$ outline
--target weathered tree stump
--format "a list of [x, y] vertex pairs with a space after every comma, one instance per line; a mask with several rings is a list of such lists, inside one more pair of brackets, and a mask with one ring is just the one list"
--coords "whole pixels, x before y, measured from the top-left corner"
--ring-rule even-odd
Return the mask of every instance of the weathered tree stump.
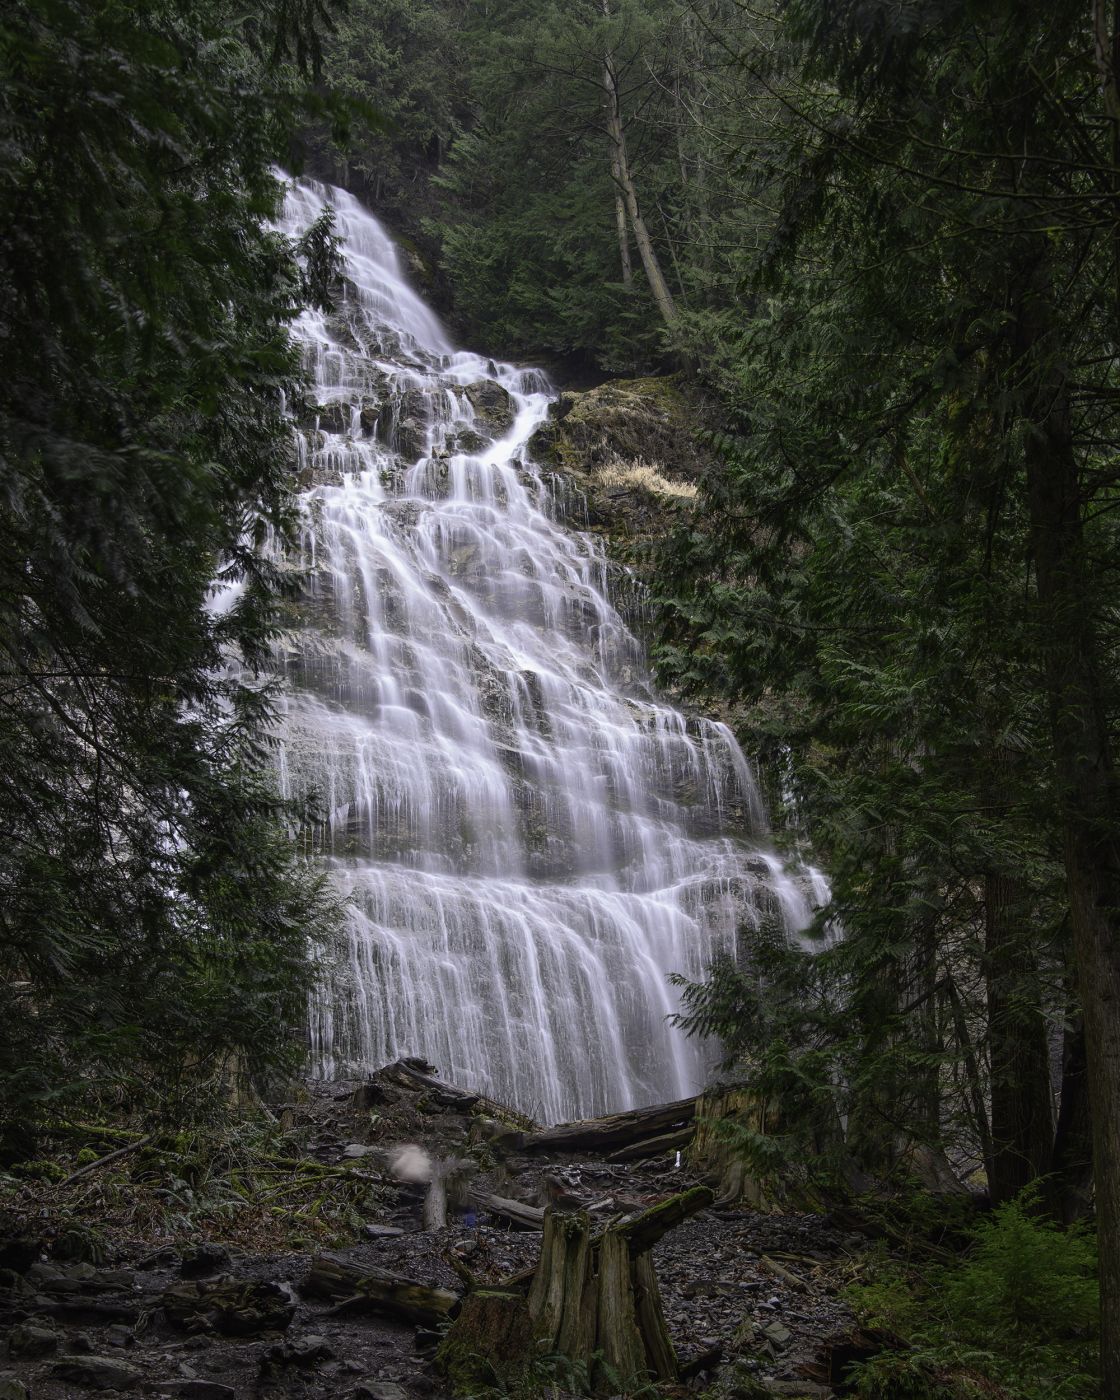
[[540, 1258], [532, 1274], [507, 1281], [501, 1288], [470, 1293], [437, 1354], [440, 1367], [458, 1388], [467, 1389], [485, 1372], [507, 1385], [524, 1378], [533, 1367], [562, 1361], [569, 1370], [566, 1386], [585, 1385], [594, 1392], [615, 1394], [641, 1388], [651, 1380], [674, 1382], [678, 1376], [677, 1360], [665, 1322], [656, 1274], [649, 1251], [664, 1234], [713, 1201], [712, 1190], [698, 1186], [637, 1215], [612, 1223], [596, 1235], [589, 1215], [545, 1211]]
[[775, 1210], [772, 1185], [751, 1166], [741, 1146], [736, 1144], [734, 1130], [738, 1127], [754, 1133], [764, 1133], [768, 1125], [767, 1107], [755, 1093], [742, 1086], [722, 1086], [708, 1091], [698, 1100], [696, 1130], [688, 1155], [690, 1165], [715, 1185], [717, 1201], [721, 1206], [746, 1205], [756, 1210], [768, 1212]]

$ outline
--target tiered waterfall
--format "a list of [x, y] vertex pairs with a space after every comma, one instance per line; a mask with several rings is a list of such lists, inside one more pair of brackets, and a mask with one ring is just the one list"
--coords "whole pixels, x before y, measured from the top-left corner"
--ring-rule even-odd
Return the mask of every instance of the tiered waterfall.
[[436, 317], [404, 280], [396, 247], [373, 217], [345, 192], [301, 180], [289, 189], [283, 226], [295, 236], [330, 203], [344, 254], [345, 287], [333, 314], [306, 311], [297, 326], [314, 386], [315, 410], [296, 424], [306, 487], [300, 560], [308, 578], [297, 622], [279, 650], [289, 686], [280, 770], [289, 793], [315, 793], [323, 816], [313, 841], [351, 901], [347, 954], [328, 970], [311, 1021], [320, 1072], [350, 1073], [407, 1053], [427, 1057], [447, 1079], [485, 1091], [547, 1122], [683, 1096], [703, 1082], [707, 1052], [670, 1025], [676, 999], [667, 974], [701, 975], [715, 953], [764, 918], [781, 918], [793, 933], [808, 921], [810, 877], [789, 875], [769, 848], [749, 766], [725, 725], [688, 718], [656, 698], [644, 668], [641, 648], [610, 599], [601, 545], [569, 524], [563, 491], [533, 464], [528, 446], [553, 397], [543, 374], [454, 349]]

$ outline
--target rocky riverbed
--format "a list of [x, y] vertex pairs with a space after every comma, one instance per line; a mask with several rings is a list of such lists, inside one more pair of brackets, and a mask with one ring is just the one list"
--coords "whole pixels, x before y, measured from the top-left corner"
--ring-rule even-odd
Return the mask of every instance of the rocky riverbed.
[[[361, 1299], [319, 1297], [307, 1282], [320, 1247], [273, 1252], [231, 1243], [219, 1228], [197, 1238], [134, 1238], [118, 1222], [97, 1262], [63, 1257], [57, 1219], [36, 1238], [34, 1218], [25, 1213], [0, 1254], [0, 1289], [4, 1342], [0, 1400], [51, 1400], [95, 1394], [178, 1397], [183, 1400], [264, 1400], [268, 1397], [342, 1397], [346, 1400], [408, 1400], [449, 1394], [434, 1358], [441, 1331], [372, 1309]], [[395, 1084], [320, 1086], [275, 1110], [302, 1133], [310, 1162], [350, 1164], [376, 1184], [367, 1221], [326, 1256], [337, 1263], [458, 1293], [514, 1276], [537, 1262], [541, 1235], [486, 1207], [495, 1196], [532, 1216], [535, 1209], [586, 1210], [604, 1222], [649, 1206], [696, 1183], [677, 1150], [646, 1162], [618, 1163], [596, 1153], [525, 1153], [518, 1126]], [[669, 1393], [716, 1390], [742, 1396], [829, 1396], [855, 1325], [839, 1294], [860, 1269], [867, 1242], [817, 1214], [766, 1214], [740, 1208], [708, 1208], [662, 1238], [653, 1253], [669, 1333], [689, 1377]], [[410, 1144], [446, 1178], [447, 1222], [430, 1229], [430, 1185], [392, 1166], [401, 1144]]]

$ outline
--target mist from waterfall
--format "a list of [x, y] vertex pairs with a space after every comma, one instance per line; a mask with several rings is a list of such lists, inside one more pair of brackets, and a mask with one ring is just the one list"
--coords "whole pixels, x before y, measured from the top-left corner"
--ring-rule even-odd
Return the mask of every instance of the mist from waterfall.
[[345, 288], [334, 312], [305, 311], [297, 325], [318, 407], [295, 422], [305, 494], [299, 559], [307, 584], [277, 658], [289, 684], [279, 762], [286, 792], [316, 795], [323, 817], [311, 840], [350, 902], [347, 958], [328, 970], [310, 1017], [316, 1066], [324, 1076], [366, 1070], [404, 1053], [426, 1056], [446, 1076], [549, 1122], [688, 1095], [704, 1082], [708, 1051], [669, 1024], [677, 1003], [668, 973], [699, 977], [719, 950], [730, 950], [764, 920], [779, 920], [792, 935], [805, 926], [823, 889], [814, 871], [789, 872], [767, 844], [764, 816], [748, 763], [726, 725], [686, 717], [656, 697], [638, 642], [609, 598], [607, 562], [599, 542], [567, 524], [570, 492], [533, 463], [528, 444], [554, 397], [543, 374], [454, 349], [436, 317], [404, 280], [396, 247], [375, 219], [347, 192], [302, 180], [289, 187], [282, 227], [296, 236], [330, 203], [342, 243]]

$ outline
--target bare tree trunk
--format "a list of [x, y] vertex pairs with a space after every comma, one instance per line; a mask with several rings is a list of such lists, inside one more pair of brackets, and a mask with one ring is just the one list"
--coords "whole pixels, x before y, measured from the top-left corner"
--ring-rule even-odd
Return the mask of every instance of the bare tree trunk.
[[[677, 319], [676, 306], [664, 276], [646, 224], [641, 213], [636, 189], [628, 161], [625, 133], [620, 111], [617, 80], [609, 54], [603, 66], [603, 85], [608, 137], [610, 142], [612, 177], [621, 196], [638, 249], [644, 271], [657, 307], [665, 324], [671, 327]], [[604, 13], [608, 13], [605, 2]]]
[[1092, 1146], [1083, 1024], [1079, 1014], [1066, 1029], [1063, 1048], [1061, 1089], [1048, 1196], [1050, 1207], [1054, 1215], [1068, 1225], [1087, 1217], [1092, 1209]]
[[621, 182], [616, 162], [612, 162], [612, 179], [615, 185], [614, 196], [617, 234], [619, 246], [623, 285], [628, 289], [632, 286], [633, 276], [625, 205], [621, 191]]

